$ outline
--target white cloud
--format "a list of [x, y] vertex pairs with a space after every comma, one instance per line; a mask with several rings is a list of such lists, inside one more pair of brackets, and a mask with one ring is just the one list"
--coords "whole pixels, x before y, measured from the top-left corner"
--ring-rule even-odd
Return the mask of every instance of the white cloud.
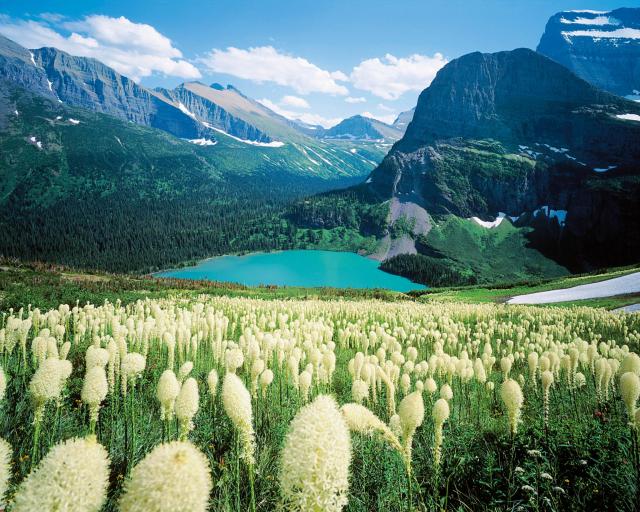
[[70, 31], [86, 33], [103, 43], [120, 47], [124, 46], [155, 55], [173, 58], [183, 57], [179, 49], [174, 48], [170, 39], [160, 33], [153, 27], [147, 24], [135, 23], [124, 17], [114, 18], [102, 15], [86, 16], [83, 20], [63, 23], [63, 27]]
[[343, 95], [349, 94], [347, 88], [337, 83], [341, 81], [347, 81], [348, 77], [340, 71], [331, 72], [320, 68], [304, 58], [287, 55], [279, 52], [271, 46], [250, 48], [246, 50], [233, 47], [229, 47], [225, 50], [215, 49], [197, 60], [213, 72], [229, 74], [240, 78], [254, 81], [259, 83], [272, 82], [282, 86], [290, 87], [300, 94], [306, 94], [314, 92]]
[[355, 97], [349, 96], [345, 98], [345, 102], [352, 104], [363, 103], [367, 102], [365, 101], [367, 100], [363, 97]]
[[361, 113], [362, 116], [378, 120], [384, 123], [389, 124], [393, 124], [393, 123], [397, 117], [397, 114], [393, 114], [381, 115], [371, 113], [367, 111]]
[[52, 23], [58, 23], [62, 21], [66, 18], [66, 16], [58, 13], [45, 12], [38, 14], [38, 17]]
[[392, 108], [384, 104], [380, 103], [377, 106], [379, 109], [385, 111], [390, 112], [394, 112], [396, 111]]
[[411, 91], [421, 91], [430, 85], [438, 70], [446, 64], [447, 60], [439, 53], [435, 53], [432, 57], [416, 54], [403, 58], [399, 58], [387, 53], [383, 59], [375, 58], [364, 60], [352, 70], [350, 77], [353, 84], [356, 88], [367, 91], [386, 100], [396, 100], [405, 93]]
[[[181, 51], [174, 47], [170, 39], [160, 33], [150, 25], [132, 22], [125, 17], [115, 18], [99, 15], [90, 15], [79, 21], [66, 22], [54, 28], [45, 22], [30, 20], [13, 20], [6, 17], [0, 18], [0, 33], [28, 48], [39, 48], [45, 46], [51, 46], [77, 56], [96, 58], [117, 71], [137, 81], [146, 76], [156, 73], [188, 79], [201, 78], [199, 70], [192, 64], [183, 59]], [[70, 32], [67, 36], [63, 31]]]
[[301, 108], [306, 109], [311, 108], [309, 104], [305, 99], [295, 96], [288, 95], [281, 98], [280, 104], [283, 105], [295, 108]]
[[343, 118], [326, 118], [320, 115], [308, 112], [298, 112], [287, 109], [266, 98], [258, 100], [257, 101], [266, 107], [272, 110], [278, 114], [291, 120], [298, 120], [311, 125], [319, 125], [328, 128], [334, 126], [340, 122]]

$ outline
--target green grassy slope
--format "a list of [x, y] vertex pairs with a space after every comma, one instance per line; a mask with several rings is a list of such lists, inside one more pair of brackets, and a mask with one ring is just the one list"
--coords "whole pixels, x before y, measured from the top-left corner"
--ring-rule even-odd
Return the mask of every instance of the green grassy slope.
[[[284, 287], [270, 286], [250, 287], [229, 283], [160, 278], [100, 272], [87, 272], [59, 266], [17, 262], [13, 260], [0, 261], [0, 310], [26, 308], [30, 305], [42, 308], [51, 308], [63, 303], [73, 306], [78, 302], [82, 305], [87, 302], [101, 303], [107, 300], [114, 302], [119, 299], [124, 303], [134, 302], [139, 299], [175, 296], [193, 297], [200, 294], [275, 299], [293, 298], [330, 300], [335, 299], [353, 300], [374, 298], [387, 301], [460, 302], [475, 304], [504, 302], [511, 296], [576, 286], [604, 280], [639, 271], [640, 266], [606, 270], [598, 273], [528, 282], [505, 283], [499, 287], [472, 286], [431, 288], [423, 291], [406, 294], [387, 290]], [[640, 296], [623, 295], [616, 297], [552, 304], [547, 307], [589, 306], [610, 309], [640, 302]]]
[[452, 260], [476, 277], [478, 282], [501, 282], [535, 278], [554, 277], [568, 274], [567, 270], [545, 257], [538, 251], [528, 246], [526, 235], [532, 229], [515, 227], [507, 218], [498, 227], [487, 229], [470, 220], [451, 215], [445, 217], [432, 228], [423, 241], [426, 248]]
[[362, 144], [354, 153], [352, 145], [314, 141], [306, 146], [287, 144], [281, 148], [253, 146], [220, 134], [215, 146], [200, 146], [174, 137], [162, 131], [125, 122], [113, 117], [66, 106], [10, 86], [0, 88], [0, 144], [4, 150], [0, 156], [0, 255], [61, 263], [76, 267], [128, 271], [149, 271], [221, 253], [313, 246], [353, 248], [355, 241], [337, 234], [297, 230], [279, 215], [291, 199], [358, 182], [380, 157], [382, 149], [373, 144]]

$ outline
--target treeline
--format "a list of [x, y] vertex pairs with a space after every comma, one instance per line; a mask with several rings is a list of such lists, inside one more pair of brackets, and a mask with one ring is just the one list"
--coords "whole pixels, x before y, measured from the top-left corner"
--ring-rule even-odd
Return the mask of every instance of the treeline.
[[290, 182], [287, 187], [254, 177], [250, 180], [220, 185], [214, 195], [201, 194], [163, 199], [145, 200], [121, 194], [106, 197], [86, 196], [70, 199], [45, 207], [30, 207], [11, 201], [0, 209], [0, 255], [32, 261], [54, 262], [82, 269], [98, 269], [116, 272], [150, 272], [219, 254], [292, 248], [296, 242], [296, 228], [284, 215], [285, 208], [292, 200], [328, 186], [328, 182]]
[[420, 254], [401, 254], [388, 259], [383, 262], [380, 268], [385, 271], [405, 277], [413, 281], [433, 287], [444, 286], [453, 286], [477, 284], [477, 279], [475, 275], [469, 271], [463, 270], [454, 261], [444, 258], [437, 258]]
[[388, 206], [379, 202], [368, 196], [362, 188], [354, 187], [344, 190], [334, 191], [299, 200], [289, 207], [287, 217], [298, 226], [314, 229], [332, 229], [338, 227], [342, 227], [360, 232], [363, 236], [382, 236], [387, 226]]

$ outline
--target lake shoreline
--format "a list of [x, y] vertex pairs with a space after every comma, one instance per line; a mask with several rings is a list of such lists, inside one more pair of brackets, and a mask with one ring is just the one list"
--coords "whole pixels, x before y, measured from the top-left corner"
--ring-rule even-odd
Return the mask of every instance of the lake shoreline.
[[[196, 263], [155, 272], [149, 275], [155, 278], [175, 278], [237, 283], [246, 286], [284, 286], [318, 288], [324, 287], [369, 289], [378, 288], [403, 292], [425, 290], [427, 286], [382, 270], [379, 261], [352, 251], [337, 251], [322, 249], [294, 249], [290, 250], [260, 251], [213, 256], [200, 260]], [[257, 276], [268, 275], [265, 279]]]

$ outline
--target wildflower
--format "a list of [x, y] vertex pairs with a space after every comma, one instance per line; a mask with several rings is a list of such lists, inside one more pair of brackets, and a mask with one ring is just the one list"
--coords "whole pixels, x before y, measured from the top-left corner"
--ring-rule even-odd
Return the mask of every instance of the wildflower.
[[161, 420], [168, 421], [172, 419], [174, 414], [174, 405], [181, 388], [177, 378], [171, 369], [167, 369], [162, 374], [158, 382], [156, 392], [156, 396], [161, 406]]
[[274, 376], [272, 369], [265, 369], [261, 374], [259, 379], [259, 383], [261, 388], [262, 397], [265, 399], [268, 386], [272, 383]]
[[256, 397], [257, 395], [258, 381], [260, 374], [264, 371], [265, 367], [265, 362], [261, 359], [255, 359], [251, 367], [251, 396]]
[[95, 366], [105, 367], [108, 363], [109, 359], [109, 354], [108, 350], [90, 345], [86, 351], [85, 360], [86, 372]]
[[360, 379], [355, 379], [352, 384], [352, 397], [355, 402], [359, 404], [369, 397], [369, 385], [364, 381]]
[[535, 493], [535, 489], [532, 486], [528, 485], [523, 485], [521, 488], [521, 490], [528, 492]]
[[305, 370], [305, 371], [301, 372], [298, 379], [300, 388], [304, 402], [307, 402], [309, 398], [309, 391], [311, 384], [312, 380], [312, 376], [309, 372]]
[[636, 375], [640, 376], [640, 357], [637, 353], [629, 352], [624, 358], [620, 366], [619, 370], [621, 374], [629, 372], [635, 373]]
[[215, 399], [217, 392], [217, 387], [219, 378], [216, 370], [212, 369], [209, 373], [207, 377], [208, 389], [212, 400], [216, 400]]
[[123, 376], [121, 384], [123, 397], [127, 395], [127, 386], [129, 381], [132, 381], [143, 372], [146, 366], [146, 358], [141, 354], [133, 352], [125, 354], [121, 361], [121, 371]]
[[517, 432], [517, 426], [520, 419], [521, 408], [524, 400], [520, 386], [514, 379], [506, 379], [501, 386], [501, 397], [504, 403], [508, 413], [511, 432], [514, 436]]
[[130, 479], [125, 483], [124, 492], [119, 502], [121, 512], [206, 512], [209, 504], [209, 495], [212, 488], [212, 482], [208, 460], [194, 445], [187, 441], [176, 441], [156, 446], [144, 459], [133, 468]]
[[515, 472], [520, 474], [524, 473], [524, 469], [521, 467], [517, 466], [515, 469]]
[[400, 416], [397, 414], [395, 414], [390, 418], [389, 423], [389, 427], [390, 429], [396, 437], [401, 438], [402, 434], [402, 430]]
[[239, 435], [242, 447], [241, 456], [250, 467], [255, 463], [255, 440], [253, 426], [253, 420], [251, 400], [251, 396], [241, 380], [235, 374], [230, 372], [225, 375], [222, 388], [222, 400], [225, 411], [234, 425]]
[[53, 447], [37, 466], [20, 485], [16, 493], [12, 511], [17, 512], [72, 510], [76, 512], [98, 512], [104, 504], [109, 477], [109, 463], [107, 451], [96, 440], [95, 435], [87, 438], [78, 438], [66, 441]]
[[553, 480], [553, 477], [548, 473], [544, 472], [540, 474], [540, 477], [547, 480]]
[[443, 384], [440, 390], [440, 397], [448, 401], [450, 401], [453, 397], [453, 393], [451, 387], [446, 383], [444, 384]]
[[412, 440], [416, 430], [422, 423], [424, 418], [424, 404], [421, 390], [416, 390], [404, 398], [399, 405], [399, 410], [400, 422], [405, 451], [409, 460], [411, 459], [411, 454]]
[[426, 379], [425, 384], [425, 388], [427, 392], [431, 395], [437, 390], [437, 385], [434, 379], [430, 377]]
[[188, 378], [182, 385], [179, 393], [175, 401], [175, 412], [180, 428], [180, 440], [186, 440], [187, 435], [193, 428], [193, 419], [199, 408], [199, 395], [197, 381], [193, 378]]
[[340, 412], [334, 399], [325, 395], [320, 395], [312, 402], [301, 409], [291, 423], [287, 434], [282, 452], [279, 480], [284, 503], [287, 510], [297, 511], [340, 512], [348, 502], [349, 468], [351, 460], [351, 444], [348, 427]]
[[627, 409], [627, 413], [631, 423], [634, 424], [635, 418], [636, 403], [640, 395], [640, 378], [636, 373], [630, 372], [625, 372], [620, 379], [620, 392]]
[[[39, 424], [42, 420], [46, 403], [51, 400], [59, 398], [63, 388], [66, 379], [70, 373], [68, 366], [69, 361], [61, 361], [55, 358], [48, 358], [38, 368], [30, 381], [29, 388], [35, 411], [34, 416], [34, 424]], [[62, 364], [63, 362], [68, 364]]]
[[552, 372], [548, 370], [542, 371], [542, 375], [543, 399], [543, 412], [544, 422], [545, 428], [548, 427], [549, 405], [549, 394], [550, 388], [554, 381], [554, 377]]
[[376, 434], [380, 435], [389, 445], [404, 457], [404, 450], [397, 437], [388, 426], [366, 407], [359, 404], [351, 403], [353, 404], [346, 404], [341, 407], [341, 411], [346, 422], [350, 430], [365, 435], [372, 436]]
[[181, 365], [179, 369], [177, 379], [178, 377], [178, 381], [182, 384], [191, 372], [193, 369], [193, 363], [194, 362], [188, 361]]
[[12, 473], [11, 463], [12, 455], [12, 446], [5, 440], [0, 438], [0, 504], [4, 503], [4, 497], [8, 489], [10, 480]]
[[1, 401], [4, 397], [6, 392], [7, 385], [7, 381], [5, 373], [2, 367], [0, 367], [0, 399]]
[[434, 451], [434, 460], [436, 467], [439, 467], [443, 437], [443, 428], [444, 422], [448, 419], [450, 412], [449, 405], [446, 399], [440, 397], [434, 405], [432, 413], [433, 417], [435, 434]]
[[90, 368], [87, 372], [85, 376], [81, 393], [81, 400], [89, 407], [91, 431], [93, 433], [98, 420], [99, 411], [101, 402], [106, 398], [108, 391], [108, 386], [107, 377], [103, 366], [96, 365]]
[[227, 372], [231, 373], [235, 373], [237, 369], [243, 365], [244, 361], [244, 356], [242, 350], [238, 348], [227, 350], [225, 356], [225, 360]]

